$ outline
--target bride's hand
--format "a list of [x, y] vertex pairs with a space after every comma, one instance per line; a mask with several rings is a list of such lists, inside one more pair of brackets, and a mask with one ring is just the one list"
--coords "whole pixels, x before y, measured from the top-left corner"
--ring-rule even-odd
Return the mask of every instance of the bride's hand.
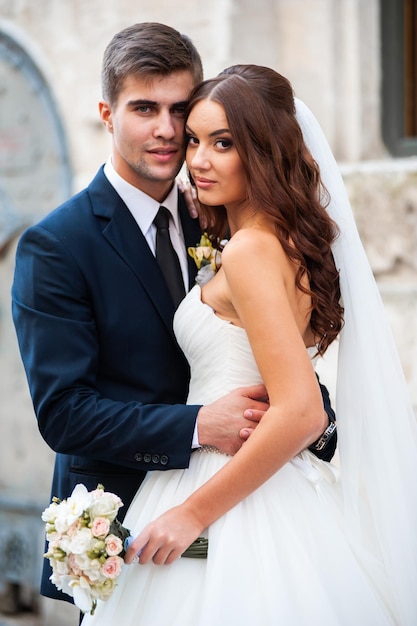
[[179, 558], [203, 530], [199, 522], [189, 511], [185, 512], [183, 507], [179, 506], [171, 509], [155, 520], [149, 523], [131, 543], [125, 555], [125, 563], [131, 564], [139, 553], [139, 564], [145, 564], [152, 560], [156, 565], [169, 564]]

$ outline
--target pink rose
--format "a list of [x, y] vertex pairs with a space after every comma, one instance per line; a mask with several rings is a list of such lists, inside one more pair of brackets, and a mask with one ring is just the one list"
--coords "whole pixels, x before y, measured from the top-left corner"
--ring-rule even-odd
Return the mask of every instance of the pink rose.
[[110, 524], [109, 520], [103, 517], [97, 517], [93, 522], [92, 526], [91, 531], [94, 536], [99, 538], [104, 537], [108, 534], [110, 528]]
[[110, 556], [114, 556], [119, 555], [123, 548], [123, 544], [120, 538], [112, 534], [105, 538], [106, 550], [108, 555]]
[[73, 554], [69, 554], [68, 559], [68, 563], [71, 574], [75, 576], [81, 576], [83, 572], [82, 571], [77, 561], [77, 555]]
[[80, 530], [81, 526], [81, 521], [79, 518], [68, 528], [67, 533], [68, 537], [72, 537]]
[[122, 558], [118, 556], [110, 556], [101, 567], [101, 571], [104, 577], [111, 579], [115, 579], [120, 575], [122, 568], [124, 562]]

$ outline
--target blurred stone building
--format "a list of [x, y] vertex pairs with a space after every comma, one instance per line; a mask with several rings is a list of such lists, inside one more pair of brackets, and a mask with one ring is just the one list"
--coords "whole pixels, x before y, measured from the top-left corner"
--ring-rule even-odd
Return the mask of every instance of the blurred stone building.
[[[191, 0], [19, 0], [0, 0], [0, 447], [0, 553], [3, 566], [0, 581], [0, 611], [18, 611], [22, 602], [36, 607], [38, 579], [42, 557], [42, 529], [38, 514], [48, 502], [53, 455], [38, 433], [15, 338], [10, 311], [10, 293], [17, 237], [23, 229], [87, 184], [109, 153], [111, 143], [99, 120], [97, 103], [100, 97], [100, 69], [103, 50], [114, 33], [135, 21], [164, 21], [189, 35], [201, 52], [207, 78], [232, 63], [247, 62], [269, 65], [290, 78], [297, 96], [303, 99], [318, 117], [334, 151], [347, 184], [359, 229], [387, 308], [414, 404], [417, 396], [417, 0]], [[322, 373], [331, 388], [335, 361], [331, 358]], [[41, 604], [42, 624], [58, 623]], [[77, 623], [73, 612], [67, 623]]]

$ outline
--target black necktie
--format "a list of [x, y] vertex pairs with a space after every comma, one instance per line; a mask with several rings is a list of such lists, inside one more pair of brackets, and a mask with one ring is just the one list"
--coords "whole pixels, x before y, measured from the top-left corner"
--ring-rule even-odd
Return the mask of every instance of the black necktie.
[[179, 261], [178, 257], [172, 244], [169, 232], [169, 224], [170, 212], [166, 207], [161, 206], [154, 220], [157, 231], [156, 236], [156, 258], [164, 277], [172, 297], [175, 307], [177, 307], [185, 295], [184, 283]]

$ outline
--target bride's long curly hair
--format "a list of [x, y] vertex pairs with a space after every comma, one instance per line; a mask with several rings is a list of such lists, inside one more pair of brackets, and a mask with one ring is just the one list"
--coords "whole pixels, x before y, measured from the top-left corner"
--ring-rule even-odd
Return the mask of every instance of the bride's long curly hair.
[[[246, 176], [248, 198], [254, 209], [266, 215], [275, 225], [277, 235], [286, 253], [298, 266], [296, 286], [311, 297], [312, 304], [310, 326], [317, 340], [318, 354], [323, 354], [339, 333], [343, 324], [343, 309], [340, 303], [339, 275], [334, 262], [331, 246], [338, 233], [338, 228], [326, 212], [328, 195], [321, 181], [318, 167], [305, 145], [302, 133], [295, 116], [295, 106], [292, 86], [286, 78], [269, 68], [253, 65], [236, 65], [224, 70], [219, 76], [198, 84], [191, 94], [186, 118], [197, 102], [208, 98], [223, 105], [235, 147], [241, 159]], [[208, 225], [208, 229], [213, 238], [221, 240], [227, 232], [227, 216], [225, 208], [202, 205], [202, 213]]]

